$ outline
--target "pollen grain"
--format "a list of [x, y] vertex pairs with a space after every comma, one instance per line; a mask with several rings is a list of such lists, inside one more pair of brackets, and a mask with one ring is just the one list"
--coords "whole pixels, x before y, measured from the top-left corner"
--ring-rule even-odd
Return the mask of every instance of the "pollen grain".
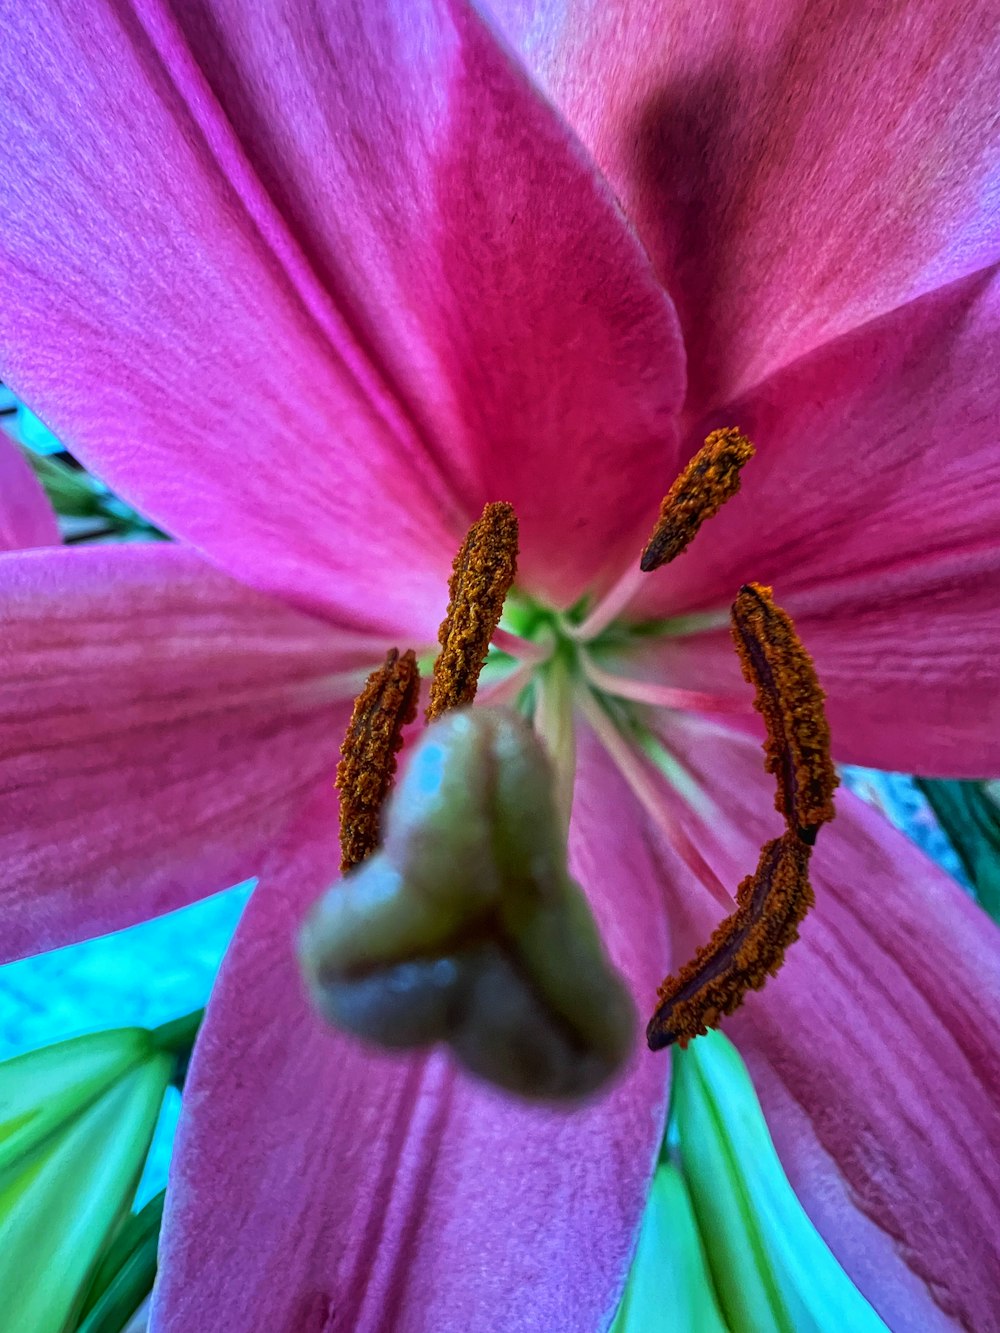
[[745, 877], [738, 887], [736, 908], [716, 929], [710, 939], [678, 974], [667, 978], [660, 989], [658, 1006], [646, 1030], [649, 1049], [657, 1050], [677, 1042], [684, 1048], [688, 1041], [717, 1025], [719, 1019], [736, 1011], [750, 990], [759, 989], [780, 969], [787, 948], [798, 938], [798, 928], [815, 899], [807, 876], [811, 848], [790, 831], [764, 845], [756, 871]]
[[345, 873], [363, 860], [379, 844], [381, 808], [390, 789], [396, 768], [396, 755], [402, 745], [402, 728], [415, 718], [419, 688], [419, 673], [413, 649], [401, 654], [393, 648], [388, 652], [384, 664], [371, 674], [357, 699], [342, 747], [335, 785], [340, 794], [340, 818], [341, 870]]
[[830, 754], [830, 734], [815, 668], [787, 613], [775, 605], [770, 587], [743, 585], [732, 607], [732, 632], [746, 680], [755, 687], [755, 707], [762, 713], [766, 728], [766, 768], [777, 780], [776, 808], [785, 818], [786, 832], [763, 846], [756, 871], [738, 885], [736, 907], [685, 967], [662, 984], [656, 1011], [647, 1028], [647, 1043], [654, 1050], [679, 1042], [682, 1046], [736, 1011], [750, 990], [762, 988], [768, 976], [776, 974], [815, 898], [808, 877], [809, 860], [819, 827], [834, 816], [833, 793], [838, 781]]
[[650, 572], [672, 561], [687, 548], [704, 522], [715, 514], [740, 488], [740, 471], [755, 452], [754, 446], [736, 427], [714, 431], [673, 483], [662, 502], [658, 519], [640, 559], [641, 571]]
[[440, 652], [435, 662], [426, 717], [429, 723], [451, 708], [471, 703], [475, 696], [480, 673], [487, 656], [490, 642], [499, 622], [506, 597], [515, 577], [518, 546], [518, 523], [513, 507], [506, 502], [493, 502], [486, 505], [480, 518], [472, 525], [455, 559], [449, 585], [449, 606], [439, 631]]
[[762, 714], [768, 734], [765, 745], [766, 769], [777, 778], [775, 805], [792, 831], [808, 844], [814, 844], [819, 825], [834, 818], [833, 793], [839, 781], [830, 754], [830, 730], [824, 710], [824, 696], [811, 658], [803, 645], [788, 614], [774, 603], [771, 588], [749, 583], [741, 588], [731, 610], [732, 634], [740, 659], [744, 677], [755, 689], [755, 708]]

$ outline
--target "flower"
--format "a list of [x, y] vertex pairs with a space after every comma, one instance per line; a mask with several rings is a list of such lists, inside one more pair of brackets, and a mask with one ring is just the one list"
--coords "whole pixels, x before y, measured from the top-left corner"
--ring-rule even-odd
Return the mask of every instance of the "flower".
[[[319, 1030], [300, 993], [290, 937], [339, 862], [330, 781], [352, 694], [384, 651], [432, 644], [453, 551], [485, 501], [510, 501], [521, 523], [519, 656], [565, 774], [576, 747], [570, 863], [644, 1012], [663, 974], [720, 915], [690, 867], [733, 888], [777, 829], [722, 610], [746, 578], [772, 582], [817, 661], [838, 759], [961, 777], [997, 771], [997, 448], [995, 151], [988, 5], [948, 19], [930, 2], [871, 12], [856, 6], [498, 5], [491, 21], [457, 0], [378, 6], [213, 3], [64, 7], [52, 1], [9, 17], [0, 62], [5, 172], [0, 198], [0, 372], [84, 461], [185, 546], [28, 551], [0, 558], [5, 684], [2, 736], [8, 947], [23, 951], [114, 928], [256, 872], [261, 879], [223, 968], [189, 1079], [153, 1325], [234, 1329], [600, 1328], [619, 1300], [662, 1132], [668, 1063], [643, 1051], [608, 1098], [571, 1116], [522, 1107], [467, 1082], [441, 1056], [387, 1062]], [[997, 934], [971, 901], [873, 813], [844, 793], [812, 861], [817, 903], [779, 978], [726, 1025], [747, 1060], [786, 1171], [822, 1235], [888, 1324], [900, 1332], [992, 1326], [999, 1202], [987, 1173], [999, 1143]], [[758, 446], [741, 491], [670, 570], [621, 583], [678, 468], [712, 429], [738, 424]]]

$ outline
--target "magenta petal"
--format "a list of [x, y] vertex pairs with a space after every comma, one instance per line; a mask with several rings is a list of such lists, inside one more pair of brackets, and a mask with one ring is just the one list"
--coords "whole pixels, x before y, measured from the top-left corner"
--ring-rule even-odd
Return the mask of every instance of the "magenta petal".
[[56, 516], [42, 486], [19, 448], [10, 437], [0, 429], [0, 550], [12, 550], [60, 544], [60, 535]]
[[690, 360], [692, 410], [702, 412], [834, 336], [996, 259], [1000, 142], [995, 129], [995, 71], [1000, 61], [1000, 32], [993, 0], [971, 0], [946, 12], [933, 0], [897, 6], [826, 0], [819, 8], [793, 0], [670, 0], [574, 0], [491, 0], [490, 6], [526, 62], [590, 148], [636, 225], [681, 313]]
[[[216, 988], [188, 1080], [170, 1191], [153, 1327], [161, 1333], [211, 1327], [214, 1333], [245, 1333], [250, 1326], [274, 1333], [437, 1333], [441, 1330], [586, 1330], [607, 1327], [624, 1285], [663, 1124], [667, 1064], [638, 1049], [627, 1077], [602, 1102], [571, 1113], [526, 1107], [471, 1082], [440, 1053], [420, 1060], [374, 1055], [321, 1027], [306, 1005], [293, 956], [293, 935], [306, 906], [336, 876], [335, 811], [329, 801], [317, 809], [265, 875], [243, 918]], [[586, 742], [572, 846], [575, 870], [590, 887], [610, 952], [632, 979], [643, 1008], [658, 981], [666, 946], [653, 863], [621, 813], [630, 805], [619, 780]]]
[[[996, 1274], [1000, 1269], [1000, 1188], [993, 1165], [1000, 1151], [1000, 931], [958, 886], [881, 817], [843, 790], [836, 795], [837, 817], [819, 836], [810, 873], [818, 901], [781, 971], [724, 1026], [747, 1059], [783, 1164], [813, 1221], [861, 1290], [895, 1333], [997, 1329]], [[777, 830], [761, 750], [748, 741], [723, 738], [704, 725], [683, 724], [669, 731], [677, 752], [713, 793], [725, 812], [724, 822], [700, 831], [715, 870], [733, 885], [755, 864], [758, 844]], [[687, 917], [688, 943], [712, 923], [687, 900], [677, 901], [675, 920]]]
[[257, 872], [263, 851], [309, 790], [332, 775], [355, 681], [333, 674], [359, 660], [330, 628], [234, 583], [191, 553], [165, 545], [113, 545], [0, 556], [0, 787], [4, 792], [0, 850], [5, 959], [119, 928], [201, 897]]
[[684, 391], [683, 351], [674, 310], [614, 202], [572, 135], [460, 0], [416, 0], [404, 6], [293, 3], [280, 8], [222, 0], [198, 6], [143, 5], [141, 18], [121, 18], [118, 5], [41, 5], [9, 22], [0, 59], [0, 119], [7, 169], [0, 204], [0, 363], [22, 394], [95, 470], [152, 517], [245, 580], [365, 623], [407, 624], [423, 641], [433, 635], [455, 546], [485, 500], [512, 500], [521, 518], [522, 583], [570, 601], [636, 542], [677, 464], [674, 417]]
[[454, 542], [442, 519], [457, 504], [440, 470], [370, 364], [342, 309], [316, 280], [294, 230], [253, 170], [164, 5], [144, 5], [141, 19], [127, 7], [103, 1], [84, 7], [47, 2], [7, 17], [0, 49], [0, 115], [6, 165], [0, 192], [0, 372], [87, 465], [162, 526], [190, 540], [243, 580], [332, 612], [345, 622], [404, 624], [432, 638], [442, 590], [434, 559], [447, 568]]
[[[744, 471], [743, 490], [700, 534], [695, 545], [655, 585], [653, 574], [636, 615], [727, 607], [739, 585], [750, 579], [774, 585], [777, 600], [793, 614], [827, 691], [836, 756], [844, 761], [929, 774], [987, 778], [1000, 771], [1000, 461], [995, 424], [1000, 414], [1000, 278], [995, 271], [966, 279], [829, 345], [771, 380], [727, 412], [756, 442], [760, 452]], [[643, 651], [642, 673], [659, 672], [663, 683], [748, 696], [726, 633], [711, 638], [667, 639]]]

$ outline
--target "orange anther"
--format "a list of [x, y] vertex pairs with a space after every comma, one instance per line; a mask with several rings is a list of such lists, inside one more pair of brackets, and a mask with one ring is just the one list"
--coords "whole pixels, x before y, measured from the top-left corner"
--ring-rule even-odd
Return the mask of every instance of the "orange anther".
[[755, 708], [763, 715], [767, 731], [766, 769], [777, 778], [776, 808], [802, 840], [814, 844], [818, 826], [834, 818], [833, 793], [839, 781], [830, 755], [830, 732], [823, 705], [825, 697], [812, 662], [787, 613], [774, 604], [771, 589], [758, 584], [743, 585], [731, 609], [732, 631], [746, 681], [756, 688]]
[[449, 606], [439, 631], [440, 652], [435, 662], [426, 719], [432, 721], [448, 709], [472, 702], [491, 639], [499, 622], [505, 599], [515, 577], [518, 543], [518, 522], [512, 506], [502, 501], [486, 504], [479, 520], [472, 525], [454, 562], [449, 587]]
[[640, 569], [650, 572], [672, 561], [686, 549], [704, 522], [715, 514], [740, 489], [740, 470], [755, 453], [754, 445], [734, 427], [710, 433], [704, 444], [673, 483], [662, 502], [659, 517], [640, 560]]
[[676, 976], [668, 977], [659, 990], [659, 1003], [647, 1029], [647, 1042], [654, 1051], [678, 1041], [683, 1048], [689, 1040], [716, 1026], [720, 1018], [737, 1010], [750, 989], [761, 989], [769, 975], [775, 975], [783, 962], [786, 949], [798, 938], [798, 927], [815, 900], [808, 878], [810, 847], [788, 832], [764, 845], [756, 871], [739, 884], [736, 910], [717, 927], [711, 938]]
[[363, 860], [379, 844], [381, 807], [390, 789], [396, 768], [396, 755], [402, 745], [402, 727], [415, 718], [419, 683], [419, 673], [413, 649], [401, 654], [393, 648], [388, 653], [384, 664], [371, 674], [356, 701], [341, 751], [342, 757], [337, 769], [336, 786], [340, 794], [340, 816], [341, 870], [346, 872]]

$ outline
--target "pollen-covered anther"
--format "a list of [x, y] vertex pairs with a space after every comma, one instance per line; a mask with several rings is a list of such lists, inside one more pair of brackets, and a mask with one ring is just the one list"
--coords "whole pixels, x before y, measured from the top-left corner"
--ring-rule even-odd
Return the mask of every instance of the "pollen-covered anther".
[[812, 845], [820, 825], [834, 818], [833, 793], [839, 781], [831, 758], [829, 727], [824, 710], [824, 698], [812, 660], [804, 647], [788, 614], [773, 603], [772, 590], [755, 583], [742, 586], [731, 611], [732, 631], [745, 679], [756, 688], [755, 707], [762, 715], [766, 726], [766, 769], [777, 778], [776, 808], [799, 838]]
[[439, 631], [440, 652], [435, 662], [426, 719], [432, 721], [449, 709], [471, 703], [475, 697], [479, 676], [502, 613], [505, 599], [515, 577], [518, 546], [518, 523], [513, 507], [506, 502], [493, 502], [486, 505], [480, 518], [472, 525], [454, 562], [449, 585], [449, 606]]
[[419, 688], [419, 672], [413, 649], [401, 654], [393, 648], [388, 652], [384, 664], [371, 674], [356, 701], [341, 751], [341, 759], [337, 769], [336, 786], [340, 794], [340, 819], [341, 869], [345, 873], [366, 858], [379, 844], [381, 808], [389, 792], [396, 767], [396, 755], [402, 745], [402, 727], [415, 718]]
[[739, 884], [736, 910], [719, 925], [708, 942], [678, 974], [667, 978], [660, 990], [658, 1006], [647, 1028], [647, 1043], [653, 1051], [678, 1042], [682, 1045], [717, 1025], [719, 1019], [736, 1011], [749, 991], [762, 988], [768, 976], [778, 973], [787, 949], [798, 937], [798, 927], [815, 900], [808, 876], [810, 848], [792, 832], [788, 832], [764, 845], [756, 871]]
[[704, 522], [715, 514], [740, 489], [740, 470], [755, 453], [754, 446], [736, 427], [713, 431], [672, 485], [663, 500], [657, 522], [640, 560], [641, 571], [650, 572], [672, 561], [686, 549]]

